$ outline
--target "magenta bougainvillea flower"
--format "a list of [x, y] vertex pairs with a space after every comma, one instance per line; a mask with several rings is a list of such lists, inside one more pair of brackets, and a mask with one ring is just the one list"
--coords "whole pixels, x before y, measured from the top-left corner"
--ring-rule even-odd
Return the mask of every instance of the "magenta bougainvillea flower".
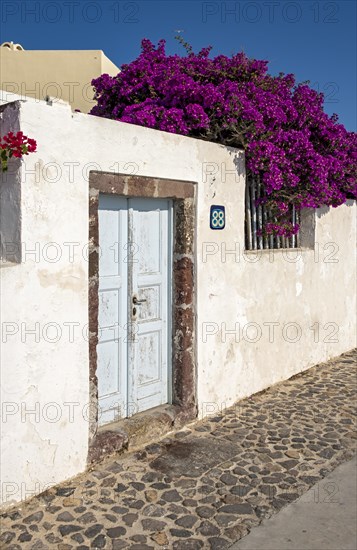
[[275, 209], [278, 215], [278, 224], [267, 224], [264, 232], [286, 235], [296, 234], [298, 227], [287, 223], [286, 213], [294, 204], [296, 211], [306, 207], [316, 208], [323, 205], [335, 207], [357, 196], [356, 179], [357, 141], [355, 133], [347, 131], [338, 121], [337, 115], [329, 116], [323, 111], [323, 94], [316, 92], [306, 84], [296, 84], [293, 74], [268, 75], [268, 62], [250, 59], [242, 52], [230, 57], [222, 55], [210, 59], [210, 48], [205, 48], [196, 55], [189, 50], [186, 56], [166, 55], [164, 41], [160, 41], [156, 48], [149, 40], [143, 40], [141, 53], [137, 59], [125, 65], [115, 78], [105, 74], [93, 81], [97, 105], [93, 107], [91, 114], [174, 133], [191, 136], [245, 149], [248, 176], [260, 177], [264, 187], [264, 195], [260, 201]]

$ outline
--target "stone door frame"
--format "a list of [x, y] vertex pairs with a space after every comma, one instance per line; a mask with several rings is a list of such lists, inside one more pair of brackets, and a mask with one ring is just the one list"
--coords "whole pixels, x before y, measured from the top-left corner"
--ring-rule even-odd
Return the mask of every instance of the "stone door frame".
[[99, 193], [112, 194], [128, 198], [152, 198], [171, 199], [173, 203], [172, 312], [172, 405], [166, 406], [164, 414], [169, 418], [168, 425], [181, 425], [197, 416], [196, 367], [196, 293], [195, 238], [196, 216], [196, 186], [195, 182], [93, 171], [89, 175], [89, 284], [88, 293], [89, 315], [89, 385], [90, 391], [89, 448], [88, 461], [93, 462], [128, 445], [128, 436], [120, 427], [116, 429], [114, 424], [101, 427], [98, 431], [98, 416], [99, 412], [98, 397], [97, 360], [98, 324], [99, 248], [99, 221], [98, 217]]

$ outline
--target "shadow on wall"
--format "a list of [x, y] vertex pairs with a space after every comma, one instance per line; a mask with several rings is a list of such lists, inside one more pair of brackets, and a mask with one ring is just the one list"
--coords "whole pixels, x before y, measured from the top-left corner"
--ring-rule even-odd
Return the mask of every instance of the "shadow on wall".
[[[327, 214], [332, 210], [333, 210], [333, 207], [323, 206], [322, 206], [316, 210], [317, 216], [320, 219]], [[346, 206], [351, 207], [354, 205], [355, 201], [354, 199], [347, 199], [346, 204]]]
[[10, 158], [8, 165], [8, 171], [0, 173], [0, 257], [3, 265], [17, 263], [21, 262], [21, 163], [21, 159], [17, 158]]

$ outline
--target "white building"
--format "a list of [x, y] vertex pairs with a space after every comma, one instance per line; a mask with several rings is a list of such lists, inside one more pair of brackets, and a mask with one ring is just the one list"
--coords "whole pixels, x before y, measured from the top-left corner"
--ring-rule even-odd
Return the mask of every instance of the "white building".
[[2, 343], [1, 350], [2, 432], [2, 500], [4, 507], [82, 472], [90, 461], [128, 445], [129, 422], [146, 423], [148, 438], [160, 434], [197, 417], [211, 414], [354, 346], [355, 295], [355, 203], [332, 209], [321, 209], [305, 218], [303, 249], [244, 252], [244, 206], [245, 184], [244, 152], [224, 146], [70, 111], [70, 106], [29, 100], [11, 102], [1, 107], [3, 133], [20, 130], [37, 141], [37, 153], [12, 161], [1, 182], [1, 284]]

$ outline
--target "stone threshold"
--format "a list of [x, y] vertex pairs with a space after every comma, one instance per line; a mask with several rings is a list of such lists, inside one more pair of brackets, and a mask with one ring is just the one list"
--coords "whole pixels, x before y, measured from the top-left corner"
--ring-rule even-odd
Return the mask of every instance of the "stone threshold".
[[112, 454], [127, 451], [137, 450], [152, 442], [155, 442], [164, 437], [174, 430], [180, 428], [187, 423], [196, 419], [197, 415], [195, 410], [190, 411], [178, 405], [169, 405], [165, 404], [154, 408], [134, 415], [100, 427], [93, 438], [89, 447], [88, 458], [88, 466], [92, 466], [106, 458]]

